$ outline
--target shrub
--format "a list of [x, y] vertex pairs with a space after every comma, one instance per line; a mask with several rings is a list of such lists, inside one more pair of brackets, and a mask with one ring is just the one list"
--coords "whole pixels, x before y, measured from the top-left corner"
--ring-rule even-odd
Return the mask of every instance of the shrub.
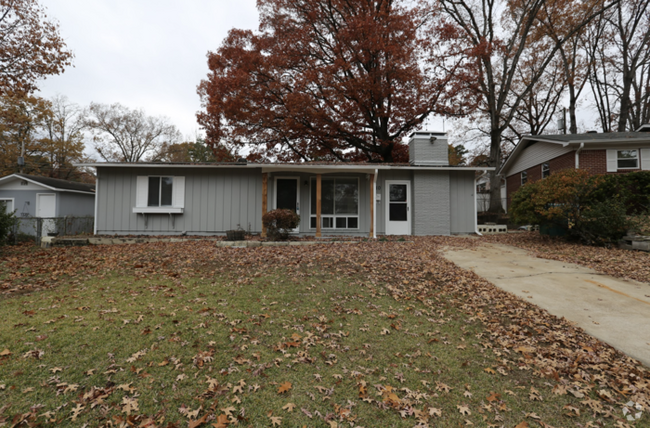
[[265, 213], [262, 218], [262, 222], [266, 229], [268, 238], [273, 241], [282, 240], [287, 239], [291, 230], [297, 228], [300, 222], [300, 216], [293, 211], [288, 209], [277, 209]]
[[587, 171], [570, 169], [558, 172], [542, 180], [524, 185], [512, 197], [511, 214], [514, 221], [520, 224], [556, 225], [565, 228], [569, 237], [575, 238], [590, 245], [608, 245], [615, 242], [622, 237], [633, 224], [627, 215], [629, 211], [640, 212], [643, 208], [644, 194], [637, 195], [635, 189], [645, 189], [645, 177], [633, 178], [612, 178], [602, 175], [591, 176]]
[[13, 232], [13, 229], [17, 222], [18, 221], [13, 212], [7, 212], [5, 206], [4, 202], [0, 202], [0, 246], [1, 246], [7, 243], [9, 235]]

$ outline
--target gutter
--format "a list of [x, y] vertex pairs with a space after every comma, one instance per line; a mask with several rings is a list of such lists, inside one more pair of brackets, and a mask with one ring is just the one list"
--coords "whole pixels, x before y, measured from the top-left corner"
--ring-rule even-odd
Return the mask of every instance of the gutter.
[[374, 205], [372, 223], [373, 221], [373, 239], [376, 239], [377, 235], [377, 228], [376, 224], [377, 212], [377, 185], [378, 173], [378, 169], [375, 169], [375, 171], [373, 181], [374, 190], [373, 191], [374, 200], [370, 202]]
[[577, 150], [576, 149], [575, 156], [575, 169], [579, 169], [579, 154], [584, 147], [584, 142], [582, 142]]
[[[93, 235], [97, 235], [98, 212], [98, 203], [99, 197], [95, 194], [94, 221]], [[98, 176], [97, 174], [95, 188], [96, 192], [96, 194], [99, 187], [99, 174]]]

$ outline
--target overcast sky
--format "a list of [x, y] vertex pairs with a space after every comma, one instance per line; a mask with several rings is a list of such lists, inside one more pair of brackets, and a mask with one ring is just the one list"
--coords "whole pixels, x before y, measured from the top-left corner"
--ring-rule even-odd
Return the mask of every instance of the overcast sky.
[[123, 0], [42, 0], [49, 18], [58, 21], [60, 33], [74, 54], [73, 65], [60, 75], [49, 77], [40, 84], [41, 96], [48, 98], [61, 93], [71, 101], [85, 107], [92, 102], [111, 104], [120, 103], [132, 109], [142, 109], [150, 116], [166, 116], [175, 124], [184, 136], [193, 139], [199, 130], [195, 115], [201, 106], [195, 88], [208, 73], [206, 53], [217, 49], [231, 27], [257, 29], [259, 20], [254, 0]]

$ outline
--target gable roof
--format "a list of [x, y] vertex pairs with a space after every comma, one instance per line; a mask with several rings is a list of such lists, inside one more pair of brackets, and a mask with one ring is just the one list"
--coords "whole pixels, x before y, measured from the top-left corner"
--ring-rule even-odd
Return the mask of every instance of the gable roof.
[[14, 179], [19, 179], [34, 183], [55, 191], [65, 191], [79, 193], [95, 194], [95, 184], [90, 184], [82, 183], [53, 178], [23, 174], [11, 174], [11, 175], [0, 178], [0, 183]]
[[645, 146], [650, 147], [650, 132], [644, 132], [649, 125], [644, 125], [636, 132], [624, 132], [598, 133], [594, 132], [579, 134], [567, 134], [526, 136], [522, 137], [520, 141], [510, 155], [499, 169], [498, 174], [504, 174], [526, 148], [538, 142], [542, 142], [554, 144], [560, 144], [571, 149], [588, 148], [592, 149], [601, 148], [609, 148], [620, 147], [621, 149], [628, 148], [635, 148], [641, 146]]

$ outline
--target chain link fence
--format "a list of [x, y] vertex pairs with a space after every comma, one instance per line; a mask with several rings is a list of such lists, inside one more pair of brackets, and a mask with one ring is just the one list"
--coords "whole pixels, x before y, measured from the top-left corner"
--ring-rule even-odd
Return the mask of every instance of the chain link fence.
[[10, 241], [16, 242], [33, 240], [36, 244], [40, 244], [42, 236], [71, 236], [85, 234], [92, 234], [94, 230], [94, 218], [89, 216], [67, 216], [63, 217], [42, 218], [38, 217], [17, 217], [17, 223], [12, 230], [13, 236]]

